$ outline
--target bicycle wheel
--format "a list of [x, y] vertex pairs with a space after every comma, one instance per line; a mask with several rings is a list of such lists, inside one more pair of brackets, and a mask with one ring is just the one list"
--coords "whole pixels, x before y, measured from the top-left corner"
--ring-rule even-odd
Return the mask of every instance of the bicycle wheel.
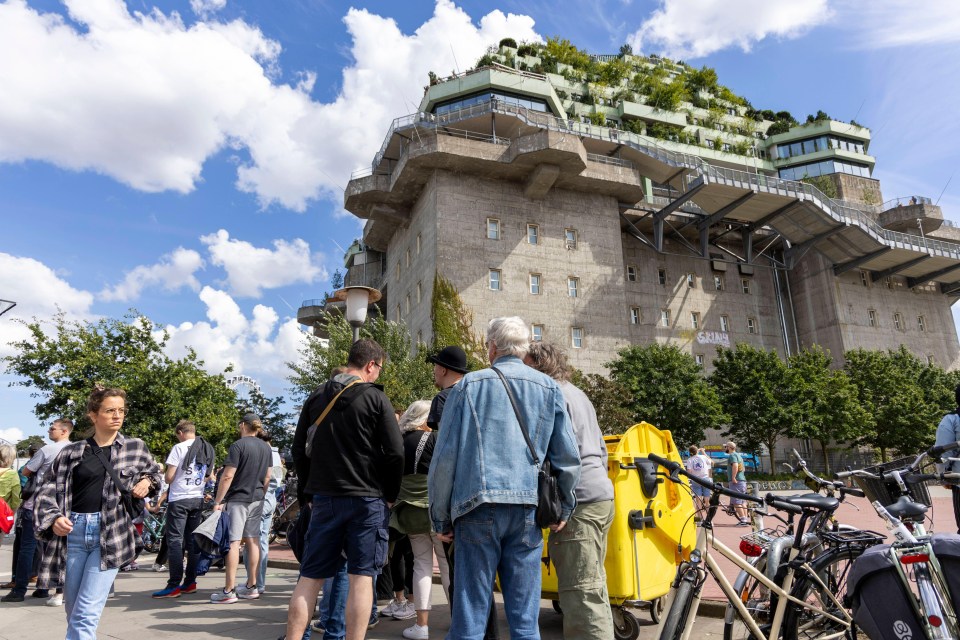
[[659, 640], [679, 640], [682, 636], [686, 627], [688, 619], [691, 613], [692, 604], [694, 597], [694, 584], [695, 572], [689, 571], [682, 577], [671, 607], [664, 620]]
[[[861, 547], [844, 546], [834, 548], [819, 556], [810, 563], [811, 568], [823, 583], [823, 587], [809, 575], [800, 575], [790, 595], [837, 618], [846, 620], [848, 612], [840, 610], [830, 596], [826, 595], [826, 590], [843, 605], [846, 601], [847, 577], [854, 561], [865, 549]], [[815, 610], [790, 601], [785, 610], [782, 634], [783, 640], [806, 640], [817, 638], [824, 640], [848, 637], [850, 630], [849, 624], [836, 621]]]
[[[757, 625], [762, 627], [770, 622], [772, 613], [769, 589], [754, 577], [748, 577], [743, 587], [739, 590], [738, 595]], [[723, 640], [745, 640], [752, 637], [751, 632], [741, 616], [739, 610], [732, 604], [728, 603], [724, 621]], [[766, 569], [766, 558], [764, 555], [754, 567], [762, 574]]]

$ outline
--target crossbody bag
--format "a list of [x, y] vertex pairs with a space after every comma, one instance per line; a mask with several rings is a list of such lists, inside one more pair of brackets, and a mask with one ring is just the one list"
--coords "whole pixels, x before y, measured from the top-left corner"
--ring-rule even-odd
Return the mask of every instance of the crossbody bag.
[[305, 445], [305, 454], [308, 459], [312, 456], [313, 442], [316, 431], [319, 426], [326, 417], [340, 396], [349, 388], [355, 384], [363, 381], [359, 378], [353, 380], [341, 389], [328, 404], [320, 415], [311, 425], [307, 431], [307, 439]]
[[140, 516], [144, 509], [145, 503], [144, 499], [134, 497], [129, 489], [125, 488], [109, 459], [106, 456], [101, 448], [90, 442], [88, 442], [94, 453], [110, 476], [115, 486], [118, 490], [120, 494], [120, 501], [124, 509], [132, 520]]

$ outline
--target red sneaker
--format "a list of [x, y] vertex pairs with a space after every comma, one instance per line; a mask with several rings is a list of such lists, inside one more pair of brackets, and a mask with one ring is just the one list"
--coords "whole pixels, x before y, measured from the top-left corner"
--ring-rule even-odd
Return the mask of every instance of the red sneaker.
[[185, 584], [180, 587], [180, 593], [185, 594], [191, 594], [197, 591], [197, 582], [193, 582], [189, 584]]

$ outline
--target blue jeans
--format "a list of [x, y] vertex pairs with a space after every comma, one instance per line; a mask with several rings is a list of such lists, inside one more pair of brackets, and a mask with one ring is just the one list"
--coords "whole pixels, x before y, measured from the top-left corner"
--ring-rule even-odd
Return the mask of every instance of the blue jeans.
[[[347, 565], [344, 563], [333, 578], [327, 578], [323, 585], [323, 595], [320, 605], [320, 622], [324, 629], [323, 640], [342, 640], [345, 636], [345, 623], [346, 609], [349, 587]], [[371, 615], [371, 623], [378, 614], [377, 609], [376, 594], [374, 593]], [[373, 578], [374, 586], [376, 583], [376, 577]]]
[[533, 506], [490, 503], [479, 506], [454, 521], [455, 547], [454, 589], [452, 620], [448, 637], [460, 640], [483, 640], [491, 604], [495, 576], [499, 573], [506, 617], [512, 640], [540, 640], [538, 624], [541, 589], [542, 532], [535, 522]]
[[79, 514], [75, 513], [70, 516], [74, 526], [67, 538], [66, 574], [64, 588], [64, 601], [67, 618], [67, 631], [65, 640], [96, 640], [96, 632], [101, 615], [119, 568], [100, 570], [100, 514]]
[[[193, 532], [202, 520], [203, 498], [188, 498], [168, 503], [165, 530], [165, 537], [168, 555], [169, 571], [168, 588], [195, 583], [197, 576], [196, 569], [199, 558], [199, 551], [193, 542]], [[186, 574], [184, 576], [184, 566], [183, 562], [184, 550], [187, 554]], [[162, 564], [159, 553], [157, 563]]]
[[20, 509], [20, 525], [18, 525], [17, 536], [20, 542], [18, 555], [16, 560], [15, 579], [15, 585], [11, 593], [25, 595], [28, 587], [30, 577], [34, 576], [34, 557], [37, 547], [37, 542], [34, 531], [34, 514], [32, 509]]
[[265, 588], [265, 582], [269, 549], [269, 535], [272, 525], [273, 516], [276, 506], [276, 494], [272, 491], [268, 491], [263, 501], [260, 530], [260, 555], [259, 566], [256, 573], [256, 585], [258, 590], [262, 592]]

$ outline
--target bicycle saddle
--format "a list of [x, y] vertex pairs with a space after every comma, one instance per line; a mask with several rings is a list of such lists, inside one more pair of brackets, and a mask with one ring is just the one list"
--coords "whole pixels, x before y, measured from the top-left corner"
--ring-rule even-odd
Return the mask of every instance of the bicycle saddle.
[[899, 519], [911, 519], [921, 517], [925, 514], [929, 507], [925, 504], [913, 501], [907, 496], [902, 496], [892, 504], [887, 506], [886, 509], [890, 514]]
[[820, 511], [827, 511], [831, 512], [837, 509], [840, 503], [838, 499], [821, 495], [816, 493], [810, 493], [801, 495], [781, 497], [780, 499], [803, 509], [808, 509]]

